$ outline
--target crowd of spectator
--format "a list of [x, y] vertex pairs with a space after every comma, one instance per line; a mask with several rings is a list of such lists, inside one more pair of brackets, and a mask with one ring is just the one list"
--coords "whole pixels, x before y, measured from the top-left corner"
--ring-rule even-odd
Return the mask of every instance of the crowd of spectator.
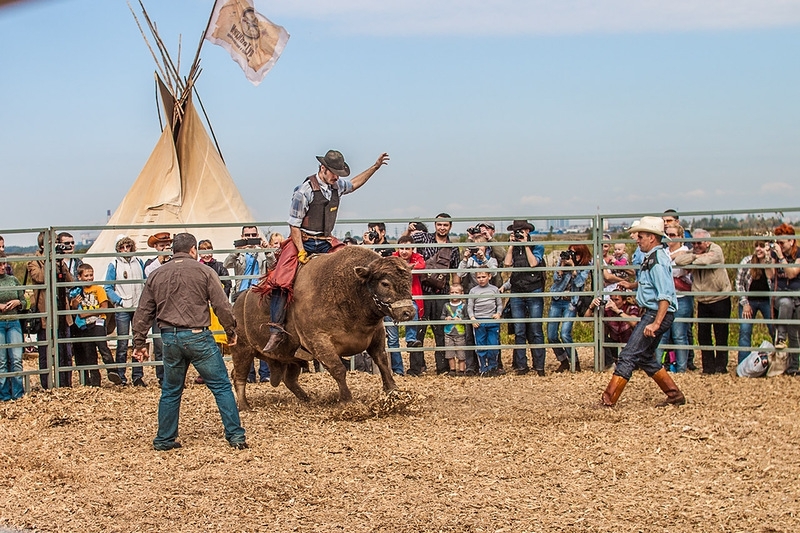
[[[510, 369], [521, 375], [531, 372], [545, 376], [545, 347], [551, 347], [559, 364], [555, 372], [581, 371], [572, 336], [573, 325], [583, 317], [601, 316], [605, 344], [626, 344], [641, 312], [632, 295], [642, 254], [604, 233], [602, 246], [595, 255], [585, 243], [574, 244], [546, 256], [544, 241], [536, 239], [534, 225], [525, 220], [516, 220], [506, 228], [509, 243], [495, 241], [495, 223], [486, 221], [469, 228], [463, 248], [452, 244], [450, 214], [436, 215], [432, 233], [422, 222], [411, 222], [396, 243], [388, 242], [385, 223], [369, 223], [362, 242], [383, 256], [397, 255], [413, 268], [412, 289], [419, 325], [405, 323], [405, 346], [409, 351], [407, 368], [403, 363], [398, 325], [386, 321], [392, 372], [416, 377], [428, 371], [425, 354], [432, 350], [435, 374], [496, 376], [505, 372], [499, 350], [501, 316], [509, 320], [509, 333], [514, 346]], [[732, 312], [737, 309], [739, 364], [750, 354], [754, 324], [765, 323], [775, 350], [787, 352], [787, 374], [797, 375], [800, 346], [800, 296], [800, 271], [794, 227], [786, 223], [752, 239], [752, 252], [741, 259], [732, 285], [722, 247], [702, 228], [686, 231], [674, 210], [665, 212], [665, 250], [672, 263], [672, 276], [679, 299], [674, 321], [662, 339], [663, 366], [674, 373], [694, 370], [694, 323], [704, 375], [728, 372], [728, 347]], [[0, 236], [0, 373], [21, 373], [24, 339], [21, 324], [25, 312], [46, 313], [52, 301], [62, 313], [47, 315], [56, 317], [58, 376], [43, 371], [38, 377], [42, 389], [50, 389], [53, 376], [61, 387], [71, 387], [73, 358], [77, 366], [97, 366], [99, 352], [111, 384], [128, 385], [127, 366], [131, 366], [131, 385], [146, 386], [142, 365], [127, 364], [131, 323], [146, 277], [170, 259], [171, 234], [155, 233], [147, 242], [157, 255], [144, 262], [136, 254], [136, 243], [123, 233], [116, 238], [116, 256], [106, 269], [104, 285], [94, 284], [94, 268], [75, 255], [75, 238], [65, 231], [56, 235], [57, 260], [52, 263], [59, 284], [53, 298], [47, 289], [25, 290], [26, 284], [45, 285], [51, 278], [44, 261], [46, 233], [38, 235], [37, 259], [28, 262], [22, 283], [13, 273]], [[202, 239], [198, 245], [199, 261], [214, 271], [231, 302], [275, 267], [283, 236], [276, 232], [265, 238], [255, 226], [244, 226], [233, 252], [221, 262], [214, 259], [212, 242]], [[43, 316], [32, 333], [37, 343], [40, 371], [52, 365], [47, 342], [47, 316]], [[24, 393], [21, 376], [0, 377], [0, 400], [17, 399]], [[250, 373], [249, 381], [268, 381], [270, 368], [263, 362]], [[99, 370], [82, 370], [84, 385], [100, 386]], [[604, 346], [606, 367], [616, 361], [617, 347]], [[601, 263], [601, 286], [592, 290], [592, 275], [597, 262]], [[154, 359], [161, 359], [158, 335], [153, 338]], [[107, 340], [116, 331], [115, 355], [111, 353]], [[430, 326], [433, 346], [423, 346]], [[160, 384], [164, 371], [156, 365], [156, 377]]]

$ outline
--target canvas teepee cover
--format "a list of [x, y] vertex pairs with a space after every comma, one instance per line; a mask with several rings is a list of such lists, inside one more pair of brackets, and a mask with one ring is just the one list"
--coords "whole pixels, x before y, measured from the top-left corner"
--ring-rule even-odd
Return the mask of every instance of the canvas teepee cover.
[[[142, 229], [124, 230], [110, 228], [103, 230], [89, 250], [88, 254], [114, 253], [117, 235], [126, 234], [136, 242], [138, 252], [147, 251], [147, 237], [160, 231], [181, 232], [175, 228], [167, 230], [163, 226], [169, 224], [236, 223], [238, 227], [216, 228], [187, 228], [199, 239], [210, 239], [216, 249], [232, 248], [232, 242], [240, 236], [240, 225], [254, 220], [251, 214], [194, 107], [190, 92], [183, 106], [157, 77], [167, 119], [167, 123], [153, 151], [141, 172], [110, 219], [107, 225], [144, 225]], [[88, 257], [84, 260], [94, 267], [96, 280], [104, 279], [111, 257]]]

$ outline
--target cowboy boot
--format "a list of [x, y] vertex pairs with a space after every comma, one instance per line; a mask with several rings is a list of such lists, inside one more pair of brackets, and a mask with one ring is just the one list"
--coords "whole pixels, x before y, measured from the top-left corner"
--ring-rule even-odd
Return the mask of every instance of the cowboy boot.
[[682, 405], [686, 403], [686, 400], [684, 395], [679, 389], [665, 368], [662, 368], [652, 376], [663, 392], [667, 395], [667, 399], [656, 406], [659, 407], [664, 407], [668, 405]]
[[267, 343], [261, 351], [265, 353], [269, 353], [275, 351], [279, 345], [285, 338], [286, 334], [280, 331], [273, 331]]
[[601, 405], [607, 407], [613, 407], [621, 395], [623, 390], [629, 380], [615, 374], [612, 377], [608, 385], [601, 398]]

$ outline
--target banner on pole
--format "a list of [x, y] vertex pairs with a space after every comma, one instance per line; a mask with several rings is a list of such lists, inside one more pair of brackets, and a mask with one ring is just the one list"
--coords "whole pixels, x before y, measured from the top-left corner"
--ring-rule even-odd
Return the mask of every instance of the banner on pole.
[[226, 49], [244, 71], [247, 79], [257, 86], [263, 79], [279, 58], [289, 40], [289, 35], [284, 28], [275, 24], [256, 11], [251, 0], [217, 0], [204, 38]]

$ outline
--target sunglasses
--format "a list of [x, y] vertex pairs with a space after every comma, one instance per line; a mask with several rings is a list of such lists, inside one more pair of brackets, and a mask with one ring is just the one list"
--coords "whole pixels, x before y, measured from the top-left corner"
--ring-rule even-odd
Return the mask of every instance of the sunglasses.
[[63, 244], [65, 246], [74, 246], [75, 242], [73, 241], [67, 241], [60, 243]]
[[242, 237], [247, 238], [257, 238], [258, 236], [258, 234], [256, 233], [249, 234], [247, 233], [242, 235], [244, 236]]

